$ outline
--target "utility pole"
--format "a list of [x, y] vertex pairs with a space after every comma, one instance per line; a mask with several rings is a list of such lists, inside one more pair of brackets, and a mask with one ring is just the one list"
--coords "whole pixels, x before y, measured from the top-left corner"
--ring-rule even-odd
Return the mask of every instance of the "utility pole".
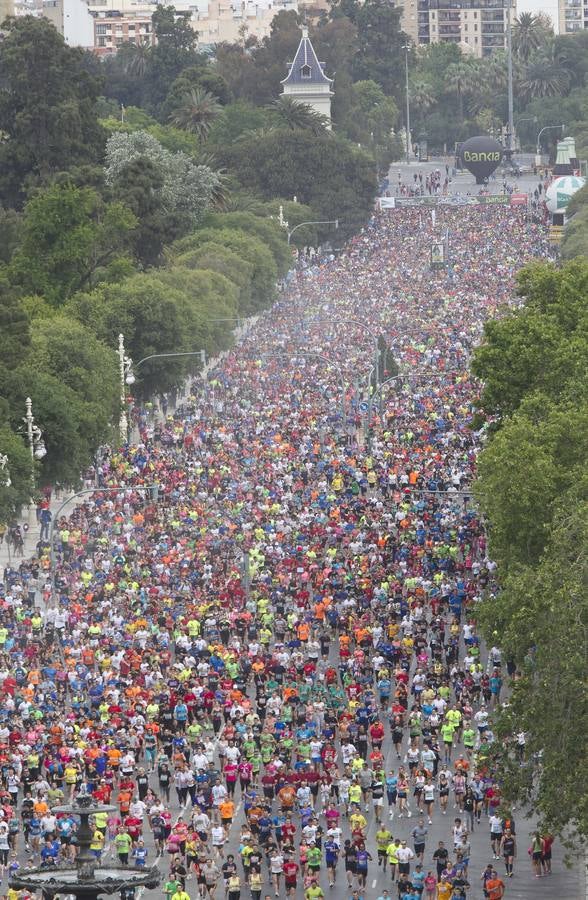
[[512, 166], [512, 159], [514, 151], [513, 145], [514, 133], [514, 109], [513, 86], [513, 70], [512, 47], [512, 27], [511, 18], [512, 0], [506, 0], [507, 4], [507, 26], [506, 30], [507, 46], [508, 86], [508, 116], [506, 148], [507, 163]]
[[411, 147], [410, 126], [410, 106], [409, 83], [408, 53], [411, 46], [407, 43], [402, 46], [405, 51], [405, 82], [406, 104], [406, 161], [407, 165], [410, 165], [410, 151]]

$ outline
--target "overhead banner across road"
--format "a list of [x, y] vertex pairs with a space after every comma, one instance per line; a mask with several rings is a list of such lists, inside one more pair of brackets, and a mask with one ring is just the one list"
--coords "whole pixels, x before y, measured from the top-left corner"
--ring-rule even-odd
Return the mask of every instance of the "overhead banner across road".
[[500, 194], [469, 196], [462, 195], [432, 196], [398, 197], [381, 197], [376, 199], [377, 207], [382, 210], [387, 209], [394, 209], [400, 207], [428, 207], [440, 205], [447, 206], [497, 205], [507, 205], [510, 201], [509, 195]]

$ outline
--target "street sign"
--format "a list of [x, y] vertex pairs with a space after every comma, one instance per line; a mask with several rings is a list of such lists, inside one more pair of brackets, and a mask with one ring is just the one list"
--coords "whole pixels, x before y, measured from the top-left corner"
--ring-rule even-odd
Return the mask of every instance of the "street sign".
[[369, 403], [365, 401], [362, 401], [359, 405], [359, 409], [361, 413], [367, 413], [369, 410]]

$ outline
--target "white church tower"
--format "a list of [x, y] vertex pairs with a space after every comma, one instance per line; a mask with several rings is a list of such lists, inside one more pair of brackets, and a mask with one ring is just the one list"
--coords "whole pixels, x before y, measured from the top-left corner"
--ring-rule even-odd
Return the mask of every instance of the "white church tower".
[[308, 36], [308, 27], [302, 26], [302, 37], [294, 58], [294, 62], [289, 63], [289, 72], [286, 78], [281, 82], [283, 86], [283, 94], [309, 106], [330, 120], [331, 116], [331, 99], [333, 95], [331, 88], [333, 81], [324, 74], [324, 63], [319, 62], [314, 49]]

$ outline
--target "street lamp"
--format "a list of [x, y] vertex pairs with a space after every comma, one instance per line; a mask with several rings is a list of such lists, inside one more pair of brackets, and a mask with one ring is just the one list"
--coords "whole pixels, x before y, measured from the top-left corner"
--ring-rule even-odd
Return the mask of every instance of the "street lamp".
[[514, 123], [513, 75], [512, 33], [511, 20], [511, 11], [513, 4], [513, 0], [508, 0], [506, 37], [507, 41], [507, 73], [508, 95], [508, 120], [506, 140], [506, 152], [507, 162], [512, 166], [512, 159], [514, 151], [513, 145]]
[[[119, 428], [120, 440], [122, 444], [126, 443], [128, 436], [128, 423], [126, 409], [126, 385], [134, 383], [135, 378], [132, 374], [132, 360], [125, 355], [124, 335], [119, 332], [118, 339], [119, 373], [120, 383], [120, 399], [121, 409], [119, 423]], [[132, 376], [132, 381], [126, 380]]]
[[411, 48], [408, 42], [401, 46], [405, 53], [405, 82], [406, 104], [406, 161], [407, 165], [410, 165], [410, 145], [411, 141], [410, 136], [410, 106], [409, 83], [408, 52]]
[[291, 242], [291, 238], [294, 232], [298, 229], [305, 226], [318, 225], [334, 225], [337, 230], [339, 226], [339, 218], [334, 220], [318, 221], [314, 221], [302, 222], [298, 224], [291, 229], [288, 229], [288, 224], [286, 221], [284, 225], [287, 229], [287, 241], [288, 247]]
[[539, 132], [537, 136], [536, 155], [536, 164], [539, 165], [540, 164], [541, 150], [541, 136], [543, 133], [545, 131], [553, 129], [561, 129], [563, 135], [565, 128], [565, 124], [560, 125], [552, 125], [544, 126]]
[[31, 458], [31, 484], [34, 490], [35, 478], [35, 461], [40, 461], [46, 456], [47, 452], [43, 437], [43, 433], [35, 421], [32, 411], [32, 400], [28, 396], [25, 401], [26, 410], [26, 414], [23, 418], [26, 428], [27, 442], [29, 447]]
[[0, 454], [0, 486], [7, 488], [9, 488], [12, 484], [8, 467], [8, 456], [4, 454]]
[[128, 437], [128, 424], [126, 412], [126, 386], [132, 386], [136, 381], [136, 377], [134, 371], [144, 363], [155, 359], [197, 356], [201, 358], [202, 366], [206, 366], [206, 350], [201, 350], [178, 352], [168, 352], [155, 354], [151, 354], [141, 359], [136, 363], [129, 357], [125, 355], [124, 344], [124, 335], [119, 334], [119, 359], [122, 409], [120, 421], [120, 435], [121, 443], [125, 443]]

